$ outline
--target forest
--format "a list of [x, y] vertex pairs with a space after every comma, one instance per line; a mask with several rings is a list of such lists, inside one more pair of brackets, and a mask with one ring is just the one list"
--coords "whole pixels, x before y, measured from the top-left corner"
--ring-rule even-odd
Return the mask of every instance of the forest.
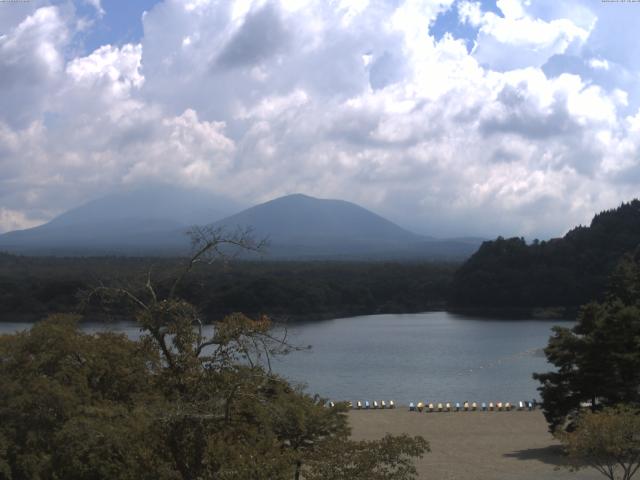
[[[199, 307], [207, 321], [213, 321], [233, 312], [241, 311], [251, 315], [267, 314], [276, 321], [311, 320], [365, 314], [426, 311], [443, 308], [446, 303], [450, 283], [458, 263], [347, 262], [269, 262], [236, 260], [228, 263], [199, 264], [178, 287], [179, 296]], [[149, 276], [160, 291], [166, 291], [175, 275], [184, 265], [185, 260], [177, 258], [82, 257], [31, 257], [0, 254], [0, 318], [7, 320], [33, 320], [51, 313], [72, 311], [83, 314], [87, 318], [97, 318], [104, 315], [119, 317], [126, 313], [124, 306], [112, 303], [108, 307], [80, 301], [83, 292], [100, 285], [136, 288]]]
[[600, 300], [605, 292], [608, 277], [624, 254], [634, 251], [640, 243], [640, 201], [634, 200], [613, 209], [596, 214], [589, 226], [578, 226], [561, 238], [527, 243], [524, 238], [498, 238], [494, 241], [484, 242], [480, 248], [455, 274], [451, 285], [450, 308], [457, 309], [489, 308], [496, 309], [550, 307], [576, 307], [593, 299]]

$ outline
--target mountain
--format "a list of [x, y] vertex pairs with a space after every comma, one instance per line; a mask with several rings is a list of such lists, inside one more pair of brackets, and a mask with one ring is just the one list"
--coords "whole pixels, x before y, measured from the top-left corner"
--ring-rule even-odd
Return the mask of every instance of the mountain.
[[29, 229], [10, 232], [0, 236], [0, 249], [16, 253], [60, 254], [146, 253], [171, 252], [184, 247], [186, 241], [184, 232], [189, 225], [207, 223], [226, 216], [239, 208], [237, 204], [229, 200], [202, 190], [181, 188], [164, 185], [156, 185], [119, 192], [97, 199], [59, 215], [48, 223]]
[[596, 214], [588, 227], [580, 226], [573, 229], [561, 238], [527, 244], [522, 238], [498, 239], [483, 243], [479, 250], [455, 273], [450, 304], [457, 308], [506, 308], [575, 307], [603, 296], [611, 271], [625, 254], [634, 252], [640, 244], [640, 201], [636, 199], [617, 208]]
[[[161, 186], [122, 192], [96, 200], [64, 213], [46, 224], [26, 230], [10, 232], [0, 236], [0, 250], [16, 253], [62, 255], [170, 255], [185, 254], [189, 246], [185, 231], [193, 224], [211, 225], [232, 231], [238, 228], [252, 228], [255, 238], [268, 238], [269, 244], [265, 257], [272, 259], [329, 259], [362, 260], [460, 259], [468, 257], [479, 245], [481, 241], [470, 239], [438, 240], [413, 233], [358, 205], [340, 200], [320, 199], [300, 194], [289, 195], [257, 205], [227, 217], [234, 205], [228, 201], [204, 192]], [[256, 258], [249, 253], [246, 258]]]
[[255, 206], [217, 222], [215, 225], [228, 227], [243, 226], [251, 226], [257, 235], [268, 235], [273, 241], [283, 241], [287, 243], [320, 244], [337, 241], [362, 242], [382, 242], [417, 241], [421, 237], [362, 207], [347, 201], [315, 198], [301, 194], [294, 194], [275, 199]]
[[213, 226], [231, 229], [251, 227], [256, 238], [267, 238], [269, 242], [268, 255], [272, 258], [294, 258], [321, 259], [325, 258], [360, 259], [377, 259], [392, 258], [397, 259], [428, 258], [460, 258], [469, 256], [481, 242], [437, 240], [415, 234], [360, 206], [343, 200], [320, 199], [301, 194], [293, 194], [263, 203], [216, 222]]

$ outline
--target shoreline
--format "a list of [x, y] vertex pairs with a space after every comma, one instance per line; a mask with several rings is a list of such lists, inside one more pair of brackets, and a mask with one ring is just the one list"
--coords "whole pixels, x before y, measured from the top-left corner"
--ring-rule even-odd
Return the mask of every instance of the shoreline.
[[[546, 321], [552, 320], [560, 322], [569, 321], [575, 321], [575, 316], [571, 316], [578, 310], [568, 306], [561, 312], [557, 309], [497, 309], [449, 308], [445, 305], [434, 305], [433, 308], [417, 311], [403, 311], [399, 312], [383, 311], [368, 312], [342, 311], [302, 314], [278, 314], [269, 316], [276, 325], [292, 325], [304, 323], [317, 323], [330, 320], [337, 320], [345, 318], [381, 315], [411, 315], [442, 312], [462, 317], [470, 317], [476, 319], [511, 321], [535, 320]], [[23, 312], [9, 313], [4, 313], [0, 319], [0, 323], [34, 323], [45, 318], [49, 315], [64, 313], [79, 315], [83, 318], [80, 323], [87, 322], [108, 323], [134, 321], [128, 315], [93, 312], [82, 314], [75, 312], [53, 312], [27, 313]], [[259, 317], [263, 312], [244, 313], [250, 317]], [[221, 319], [230, 312], [211, 315]], [[210, 321], [206, 324], [215, 323]]]

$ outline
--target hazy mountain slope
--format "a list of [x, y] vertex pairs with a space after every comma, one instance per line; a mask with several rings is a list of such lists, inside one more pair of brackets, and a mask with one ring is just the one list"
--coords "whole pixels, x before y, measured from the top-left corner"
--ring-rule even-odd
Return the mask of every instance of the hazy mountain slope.
[[334, 241], [391, 242], [420, 240], [422, 237], [403, 229], [390, 221], [355, 204], [341, 200], [319, 199], [300, 194], [295, 194], [278, 198], [250, 208], [217, 222], [216, 225], [231, 227], [242, 226], [252, 226], [257, 235], [268, 235], [271, 239], [288, 243], [323, 243]]
[[44, 225], [25, 230], [10, 232], [0, 236], [0, 248], [11, 251], [46, 253], [72, 253], [77, 249], [86, 252], [99, 253], [103, 251], [115, 252], [132, 248], [142, 250], [146, 248], [175, 249], [185, 244], [183, 230], [193, 224], [209, 223], [238, 209], [238, 205], [228, 200], [201, 190], [179, 188], [162, 185], [136, 189], [117, 193], [89, 202], [60, 215]]
[[460, 259], [468, 257], [479, 245], [480, 241], [456, 240], [438, 240], [415, 234], [372, 212], [355, 204], [340, 200], [319, 199], [299, 194], [278, 198], [226, 217], [233, 205], [229, 202], [204, 192], [166, 187], [152, 187], [111, 195], [88, 203], [63, 214], [44, 225], [27, 230], [11, 232], [0, 236], [0, 250], [18, 253], [56, 255], [88, 255], [121, 254], [130, 255], [185, 254], [188, 248], [187, 227], [194, 224], [210, 224], [230, 230], [251, 227], [256, 238], [268, 237], [270, 243], [265, 256], [272, 259], [341, 259], [345, 260], [414, 259]]
[[466, 258], [479, 246], [480, 242], [437, 240], [415, 234], [372, 212], [355, 204], [341, 200], [319, 199], [300, 194], [295, 194], [279, 198], [250, 208], [214, 224], [228, 229], [252, 227], [256, 237], [267, 237], [270, 242], [267, 255], [272, 258], [347, 259], [369, 259]]

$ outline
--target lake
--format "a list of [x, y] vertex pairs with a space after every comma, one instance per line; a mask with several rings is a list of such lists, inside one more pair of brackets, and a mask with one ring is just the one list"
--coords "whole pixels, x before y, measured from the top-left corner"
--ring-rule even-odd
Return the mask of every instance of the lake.
[[[312, 345], [312, 350], [295, 352], [271, 362], [274, 370], [295, 382], [306, 382], [309, 391], [337, 400], [394, 399], [397, 404], [407, 404], [411, 401], [451, 402], [476, 401], [514, 401], [537, 398], [537, 383], [531, 377], [533, 372], [547, 371], [550, 367], [541, 352], [546, 345], [553, 325], [571, 326], [568, 322], [534, 320], [490, 320], [456, 315], [445, 312], [429, 312], [417, 314], [398, 314], [363, 316], [292, 325], [288, 329], [289, 341], [300, 346]], [[82, 325], [86, 331], [93, 332], [104, 329], [122, 331], [134, 339], [140, 334], [134, 323], [99, 324], [87, 323]], [[24, 323], [0, 323], [0, 333], [7, 333], [30, 327]]]

